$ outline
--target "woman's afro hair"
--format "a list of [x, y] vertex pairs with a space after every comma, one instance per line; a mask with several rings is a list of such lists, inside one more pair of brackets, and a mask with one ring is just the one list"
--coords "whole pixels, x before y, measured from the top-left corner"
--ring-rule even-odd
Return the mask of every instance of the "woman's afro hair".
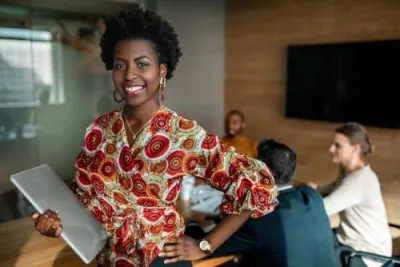
[[159, 64], [167, 64], [167, 72], [166, 79], [170, 79], [182, 54], [179, 45], [179, 41], [175, 32], [168, 22], [153, 12], [148, 10], [145, 10], [138, 5], [136, 5], [128, 10], [121, 11], [116, 15], [109, 18], [106, 22], [106, 30], [102, 37], [100, 42], [101, 52], [101, 58], [104, 63], [107, 70], [113, 69], [114, 49], [117, 43], [122, 40], [127, 40], [144, 39], [152, 42], [159, 59]]

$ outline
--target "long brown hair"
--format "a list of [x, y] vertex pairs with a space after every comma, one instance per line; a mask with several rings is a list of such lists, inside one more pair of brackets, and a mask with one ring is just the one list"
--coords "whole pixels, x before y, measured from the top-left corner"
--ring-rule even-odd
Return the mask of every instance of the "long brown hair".
[[361, 125], [359, 123], [353, 122], [348, 122], [350, 123], [345, 123], [339, 126], [334, 132], [339, 133], [345, 135], [349, 140], [352, 145], [360, 145], [361, 152], [361, 156], [365, 156], [373, 151], [373, 146], [371, 142], [370, 141], [367, 130]]

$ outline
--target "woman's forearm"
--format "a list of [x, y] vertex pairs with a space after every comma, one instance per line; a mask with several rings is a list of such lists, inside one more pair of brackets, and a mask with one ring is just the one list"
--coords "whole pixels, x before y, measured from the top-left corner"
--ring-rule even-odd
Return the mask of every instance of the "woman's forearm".
[[317, 190], [319, 191], [323, 198], [324, 197], [325, 197], [331, 194], [333, 191], [335, 187], [335, 182], [335, 181], [328, 184], [320, 186], [318, 186]]
[[235, 232], [249, 219], [251, 215], [251, 211], [242, 211], [242, 213], [237, 215], [228, 215], [223, 218], [212, 231], [208, 234], [206, 238], [210, 242], [211, 248], [212, 253], [221, 245]]

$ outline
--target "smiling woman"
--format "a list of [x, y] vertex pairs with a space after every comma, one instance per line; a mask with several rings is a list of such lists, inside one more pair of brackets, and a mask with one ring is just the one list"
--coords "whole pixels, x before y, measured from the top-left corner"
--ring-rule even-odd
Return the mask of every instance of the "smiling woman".
[[[260, 161], [236, 153], [232, 147], [220, 143], [217, 137], [208, 133], [194, 121], [185, 118], [159, 103], [159, 91], [162, 96], [166, 81], [171, 78], [181, 55], [178, 39], [172, 27], [164, 20], [152, 12], [143, 10], [138, 6], [128, 11], [122, 11], [107, 21], [107, 28], [101, 40], [101, 56], [107, 69], [112, 71], [114, 87], [114, 98], [119, 102], [125, 101], [124, 108], [101, 116], [87, 128], [83, 147], [75, 165], [77, 169], [72, 189], [87, 208], [107, 230], [110, 237], [108, 244], [98, 256], [98, 264], [106, 266], [163, 266], [170, 263], [174, 266], [191, 266], [190, 261], [200, 259], [209, 255], [218, 247], [251, 216], [256, 218], [271, 212], [277, 205], [277, 189], [269, 169]], [[183, 177], [188, 175], [201, 178], [215, 188], [224, 192], [221, 211], [225, 217], [204, 240], [196, 240], [184, 236], [184, 221], [176, 206]], [[36, 229], [45, 235], [55, 237], [62, 233], [61, 221], [54, 212], [48, 210], [42, 215], [35, 213], [33, 217]]]

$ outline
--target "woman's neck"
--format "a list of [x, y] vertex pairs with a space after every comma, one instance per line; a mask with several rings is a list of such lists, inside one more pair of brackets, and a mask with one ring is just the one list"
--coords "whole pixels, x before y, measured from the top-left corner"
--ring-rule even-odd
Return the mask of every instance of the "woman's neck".
[[362, 160], [360, 159], [354, 162], [350, 162], [349, 164], [343, 165], [340, 166], [341, 169], [343, 174], [346, 175], [353, 172], [358, 170], [366, 166], [366, 163]]
[[145, 123], [149, 121], [155, 114], [160, 108], [160, 104], [158, 102], [154, 101], [149, 101], [146, 103], [141, 104], [143, 105], [137, 106], [130, 106], [126, 105], [124, 108], [125, 115], [128, 121], [133, 124], [136, 125], [140, 125]]

